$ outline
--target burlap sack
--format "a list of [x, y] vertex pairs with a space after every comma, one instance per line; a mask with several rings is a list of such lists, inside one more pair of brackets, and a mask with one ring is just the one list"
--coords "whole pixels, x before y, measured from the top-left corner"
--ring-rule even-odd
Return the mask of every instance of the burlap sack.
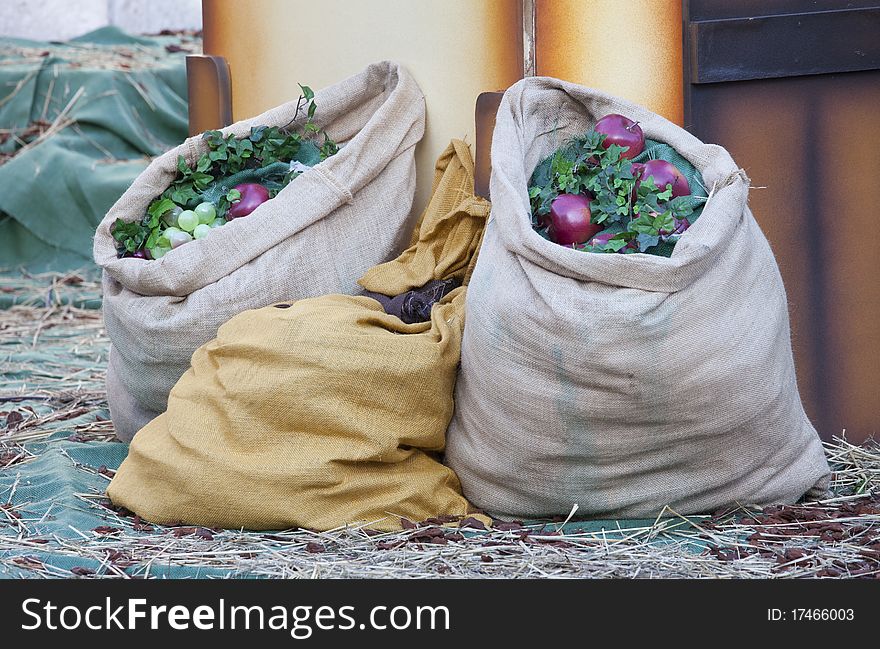
[[[369, 267], [395, 256], [405, 245], [413, 224], [409, 223], [415, 184], [414, 148], [424, 132], [424, 97], [410, 74], [393, 62], [371, 64], [364, 72], [316, 93], [316, 122], [344, 147], [338, 153], [305, 173], [247, 217], [230, 222], [204, 239], [192, 242], [155, 261], [116, 257], [116, 244], [109, 229], [116, 219], [133, 220], [141, 218], [150, 202], [174, 179], [178, 154], [192, 162], [208, 149], [201, 137], [192, 138], [153, 161], [108, 213], [96, 231], [94, 258], [103, 269], [104, 314], [107, 331], [113, 344], [107, 382], [111, 413], [118, 436], [126, 440], [165, 408], [169, 391], [187, 368], [194, 350], [214, 337], [220, 324], [239, 312], [282, 300], [357, 291], [356, 281]], [[286, 125], [294, 118], [297, 102], [293, 101], [223, 130], [244, 137], [254, 125]]]
[[[376, 300], [361, 296], [330, 295], [243, 312], [220, 327], [217, 338], [195, 351], [190, 368], [171, 391], [167, 411], [136, 434], [128, 455], [107, 490], [111, 500], [148, 520], [234, 528], [277, 529], [295, 526], [324, 530], [363, 521], [378, 529], [399, 529], [401, 516], [414, 521], [440, 515], [462, 516], [470, 511], [455, 474], [437, 460], [453, 410], [453, 397], [464, 318], [464, 287], [459, 287], [434, 306], [429, 323], [407, 324], [385, 312]], [[392, 295], [448, 276], [467, 281], [489, 211], [488, 202], [473, 196], [473, 166], [466, 145], [456, 141], [440, 159], [434, 193], [413, 244], [399, 259], [372, 269], [361, 281], [366, 289]]]
[[[787, 502], [824, 493], [830, 473], [819, 438], [804, 413], [796, 385], [785, 292], [772, 251], [747, 206], [748, 179], [722, 147], [706, 144], [647, 109], [587, 88], [548, 78], [531, 78], [508, 89], [498, 112], [492, 147], [492, 214], [467, 296], [468, 326], [464, 334], [461, 371], [456, 389], [456, 410], [448, 435], [447, 463], [457, 472], [468, 500], [487, 511], [530, 517], [568, 514], [575, 503], [586, 516], [654, 517], [667, 505], [682, 514], [710, 511], [727, 505]], [[580, 135], [607, 113], [620, 113], [639, 121], [647, 137], [670, 143], [700, 171], [711, 195], [702, 214], [676, 246], [672, 257], [586, 253], [545, 241], [530, 227], [527, 182], [536, 164], [570, 136]]]

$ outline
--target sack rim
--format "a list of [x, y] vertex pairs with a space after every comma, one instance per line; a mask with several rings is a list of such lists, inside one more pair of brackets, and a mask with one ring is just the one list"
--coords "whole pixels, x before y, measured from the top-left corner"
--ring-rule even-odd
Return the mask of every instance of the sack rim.
[[[492, 145], [493, 165], [490, 186], [493, 220], [499, 228], [501, 240], [507, 250], [557, 274], [584, 281], [594, 281], [622, 287], [663, 292], [674, 292], [685, 288], [710, 268], [729, 243], [736, 227], [752, 216], [746, 210], [748, 178], [723, 147], [704, 143], [680, 127], [643, 107], [599, 90], [549, 77], [531, 77], [517, 82], [505, 92], [498, 111]], [[526, 154], [542, 134], [538, 134], [528, 143], [525, 125], [529, 111], [546, 111], [546, 101], [539, 107], [530, 102], [529, 94], [540, 91], [558, 91], [561, 98], [572, 99], [576, 109], [594, 123], [596, 119], [588, 104], [611, 106], [639, 122], [646, 136], [670, 144], [702, 173], [709, 168], [714, 178], [714, 187], [699, 219], [680, 240], [669, 258], [641, 253], [618, 255], [590, 253], [560, 246], [541, 237], [531, 226], [528, 184], [533, 169], [526, 170]], [[515, 158], [502, 153], [515, 141]], [[671, 134], [676, 144], [668, 142]]]
[[[386, 60], [368, 66], [360, 72], [315, 93], [315, 100], [329, 105], [331, 109], [318, 116], [320, 121], [332, 121], [362, 106], [371, 99], [387, 93], [379, 109], [368, 116], [337, 154], [321, 162], [279, 192], [289, 200], [298, 193], [311, 203], [325, 205], [316, 218], [289, 219], [281, 222], [271, 221], [274, 237], [258, 241], [242, 240], [242, 225], [230, 222], [208, 239], [193, 241], [187, 248], [187, 254], [166, 256], [145, 265], [142, 260], [117, 257], [116, 242], [109, 230], [117, 217], [126, 219], [130, 212], [118, 214], [124, 201], [141, 200], [142, 189], [132, 196], [139, 177], [106, 214], [96, 231], [93, 249], [94, 261], [124, 288], [143, 295], [170, 295], [182, 297], [213, 283], [255, 260], [271, 248], [331, 214], [344, 204], [352, 201], [355, 193], [380, 174], [390, 162], [415, 146], [422, 136], [425, 116], [424, 98], [419, 87], [406, 69], [394, 61]], [[388, 113], [395, 118], [399, 128], [399, 142], [393, 156], [370, 165], [354, 150], [380, 131], [388, 133], [381, 123]], [[253, 125], [280, 124], [298, 103], [293, 100], [218, 130], [225, 135], [244, 136]], [[142, 176], [182, 154], [189, 164], [209, 149], [199, 133], [153, 160]], [[247, 229], [265, 230], [267, 210], [261, 205], [249, 216]], [[215, 254], [218, 248], [227, 248], [240, 254], [221, 256]], [[302, 111], [291, 124], [301, 123], [307, 115]], [[411, 99], [413, 95], [421, 99], [414, 107]], [[192, 268], [202, 269], [197, 276]]]

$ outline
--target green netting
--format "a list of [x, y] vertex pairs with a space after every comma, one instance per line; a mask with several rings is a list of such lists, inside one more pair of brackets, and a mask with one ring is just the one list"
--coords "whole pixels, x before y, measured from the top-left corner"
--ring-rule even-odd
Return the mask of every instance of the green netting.
[[187, 136], [187, 91], [184, 54], [200, 50], [199, 42], [179, 36], [136, 38], [109, 26], [63, 44], [35, 42], [8, 38], [0, 39], [0, 269], [26, 269], [32, 272], [69, 270], [91, 265], [93, 233], [103, 215], [153, 157], [178, 144]]
[[286, 162], [278, 162], [256, 169], [246, 169], [226, 178], [212, 182], [201, 196], [199, 200], [208, 201], [216, 204], [229, 190], [242, 183], [259, 183], [271, 191], [277, 191], [281, 189], [284, 176], [290, 172], [290, 164]]

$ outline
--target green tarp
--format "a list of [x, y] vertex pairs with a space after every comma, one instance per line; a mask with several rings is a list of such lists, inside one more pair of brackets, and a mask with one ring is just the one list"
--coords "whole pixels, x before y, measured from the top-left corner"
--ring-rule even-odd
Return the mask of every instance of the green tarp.
[[[114, 547], [114, 533], [107, 534], [106, 553], [97, 548], [92, 558], [81, 551], [71, 552], [66, 549], [65, 544], [81, 544], [84, 538], [92, 540], [99, 538], [103, 527], [124, 530], [126, 534], [139, 534], [129, 519], [123, 522], [104, 506], [100, 497], [109, 481], [99, 470], [114, 471], [126, 456], [128, 448], [126, 444], [109, 442], [78, 442], [66, 440], [67, 435], [60, 433], [54, 439], [28, 448], [39, 457], [21, 465], [0, 471], [0, 501], [11, 504], [9, 510], [22, 517], [28, 538], [37, 540], [29, 547], [24, 539], [15, 542], [14, 549], [4, 547], [0, 537], [0, 556], [8, 559], [0, 565], [0, 578], [34, 577], [34, 571], [28, 568], [28, 562], [38, 561], [43, 564], [41, 575], [71, 577], [70, 569], [85, 569], [100, 574], [114, 574], [108, 566], [107, 555]], [[235, 570], [213, 568], [206, 566], [169, 565], [154, 561], [148, 567], [145, 562], [116, 568], [131, 575], [147, 575], [154, 577], [187, 578], [237, 576]], [[17, 535], [16, 520], [6, 520], [0, 536]], [[143, 534], [144, 539], [155, 540], [159, 534], [151, 529]], [[175, 538], [169, 534], [158, 543]]]
[[93, 230], [105, 213], [153, 157], [180, 143], [188, 134], [185, 53], [201, 51], [199, 41], [187, 36], [133, 37], [109, 26], [63, 44], [0, 38], [0, 271], [26, 269], [31, 272], [62, 271], [91, 266]]

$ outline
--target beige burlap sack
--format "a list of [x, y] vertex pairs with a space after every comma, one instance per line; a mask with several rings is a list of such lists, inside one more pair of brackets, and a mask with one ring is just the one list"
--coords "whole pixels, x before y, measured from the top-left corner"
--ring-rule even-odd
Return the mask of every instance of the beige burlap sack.
[[[467, 296], [468, 325], [464, 332], [461, 370], [456, 389], [456, 411], [449, 430], [446, 460], [459, 476], [467, 499], [489, 512], [530, 517], [568, 514], [575, 503], [581, 515], [652, 518], [668, 506], [682, 514], [705, 512], [736, 503], [765, 505], [824, 493], [830, 473], [819, 438], [804, 412], [796, 385], [785, 291], [772, 251], [747, 206], [748, 179], [722, 147], [706, 144], [647, 109], [587, 88], [548, 78], [531, 78], [507, 90], [498, 113], [492, 146], [491, 217]], [[700, 171], [711, 195], [702, 214], [676, 246], [672, 257], [588, 253], [556, 245], [532, 231], [527, 183], [536, 165], [569, 137], [580, 135], [607, 113], [620, 113], [639, 121], [647, 137], [670, 143]]]
[[[111, 414], [119, 437], [127, 439], [166, 408], [169, 391], [189, 366], [193, 351], [216, 336], [218, 327], [235, 314], [283, 300], [358, 291], [357, 279], [369, 268], [397, 255], [408, 243], [413, 224], [409, 222], [415, 185], [414, 148], [424, 132], [425, 108], [422, 92], [409, 74], [393, 61], [374, 64], [359, 74], [317, 93], [315, 121], [342, 147], [340, 152], [298, 177], [272, 199], [245, 218], [234, 220], [207, 237], [176, 249], [155, 262], [116, 257], [116, 244], [110, 232], [113, 221], [141, 219], [149, 203], [175, 178], [177, 157], [182, 154], [190, 164], [208, 149], [201, 137], [194, 137], [153, 161], [108, 213], [97, 229], [94, 245], [94, 259], [103, 268], [104, 320], [113, 345], [107, 382]], [[296, 100], [223, 130], [244, 137], [256, 125], [284, 126], [295, 118]], [[302, 110], [295, 124], [306, 116]]]

